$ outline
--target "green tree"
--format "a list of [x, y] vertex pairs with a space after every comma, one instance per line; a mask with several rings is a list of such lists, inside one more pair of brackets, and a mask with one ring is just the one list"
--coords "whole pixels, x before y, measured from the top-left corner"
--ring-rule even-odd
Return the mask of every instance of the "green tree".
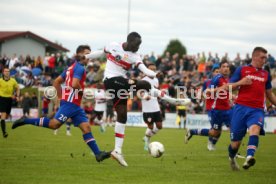
[[171, 55], [175, 55], [173, 54], [178, 53], [181, 57], [184, 54], [186, 54], [186, 47], [177, 39], [173, 39], [175, 40], [170, 40], [169, 45], [168, 43], [167, 47], [164, 52], [163, 54], [164, 56], [166, 52], [170, 52]]

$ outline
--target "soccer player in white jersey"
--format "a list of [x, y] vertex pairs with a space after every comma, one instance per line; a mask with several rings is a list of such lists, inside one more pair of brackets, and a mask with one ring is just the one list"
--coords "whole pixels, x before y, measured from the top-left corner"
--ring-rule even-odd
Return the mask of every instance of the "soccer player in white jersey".
[[[95, 122], [93, 123], [100, 125], [101, 129], [101, 132], [104, 132], [105, 130], [105, 124], [103, 120], [103, 116], [104, 112], [106, 109], [107, 104], [106, 103], [106, 97], [105, 92], [103, 88], [102, 84], [98, 83], [97, 86], [97, 88], [94, 93], [95, 105], [93, 113], [91, 120]], [[95, 121], [95, 118], [97, 118], [97, 121]]]
[[134, 80], [128, 79], [126, 74], [129, 69], [134, 65], [141, 71], [146, 75], [150, 77], [159, 77], [161, 73], [157, 73], [149, 69], [143, 64], [142, 59], [140, 55], [136, 53], [138, 50], [142, 41], [140, 35], [136, 32], [131, 32], [127, 37], [127, 41], [123, 43], [116, 43], [114, 42], [106, 46], [103, 50], [95, 51], [85, 56], [86, 58], [93, 59], [100, 57], [106, 54], [107, 60], [106, 66], [104, 74], [104, 82], [105, 88], [110, 95], [113, 100], [115, 109], [117, 113], [117, 121], [115, 125], [115, 149], [111, 152], [111, 156], [119, 162], [123, 166], [128, 166], [122, 154], [122, 150], [125, 132], [125, 128], [127, 120], [127, 102], [128, 94], [132, 91], [137, 91], [141, 89], [147, 90], [151, 95], [156, 97], [158, 96], [162, 99], [174, 104], [187, 104], [191, 102], [191, 100], [187, 98], [185, 99], [175, 99], [168, 96], [164, 93], [157, 89], [151, 87], [151, 86], [147, 81], [141, 80]]
[[[144, 145], [144, 150], [148, 151], [148, 147], [150, 140], [150, 138], [154, 135], [160, 130], [162, 129], [162, 116], [160, 110], [160, 108], [157, 97], [146, 96], [144, 99], [141, 93], [142, 101], [142, 105], [143, 119], [146, 124], [147, 124], [147, 128], [145, 132], [145, 135], [143, 139], [145, 144]], [[159, 82], [157, 78], [155, 77], [151, 77], [145, 76], [142, 80], [148, 81], [151, 85], [152, 88], [159, 88]], [[156, 66], [152, 63], [148, 65], [148, 68], [154, 71], [156, 71]]]

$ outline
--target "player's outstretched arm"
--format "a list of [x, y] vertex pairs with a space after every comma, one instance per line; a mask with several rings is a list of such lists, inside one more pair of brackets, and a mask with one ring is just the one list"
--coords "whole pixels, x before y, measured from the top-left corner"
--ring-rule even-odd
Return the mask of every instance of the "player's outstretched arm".
[[146, 75], [150, 77], [156, 77], [157, 75], [158, 74], [153, 71], [149, 69], [142, 63], [141, 62], [138, 66], [138, 69]]
[[96, 50], [98, 51], [94, 51], [89, 54], [85, 55], [85, 59], [96, 59], [104, 56], [106, 53], [104, 50]]
[[266, 96], [269, 101], [274, 105], [276, 105], [276, 97], [272, 91], [272, 89], [267, 89], [266, 92]]

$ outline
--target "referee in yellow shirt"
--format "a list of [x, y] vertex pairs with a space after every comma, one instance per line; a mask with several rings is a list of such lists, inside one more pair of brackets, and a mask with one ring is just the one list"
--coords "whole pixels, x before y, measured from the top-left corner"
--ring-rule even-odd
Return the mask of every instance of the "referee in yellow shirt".
[[6, 139], [8, 135], [6, 131], [6, 126], [5, 121], [8, 116], [9, 115], [10, 115], [12, 104], [12, 98], [15, 90], [16, 90], [17, 100], [19, 99], [20, 91], [19, 87], [15, 79], [14, 78], [10, 78], [10, 72], [9, 68], [4, 68], [3, 71], [3, 75], [1, 79], [0, 77], [0, 104], [1, 122], [1, 127], [4, 139], [5, 137]]
[[[180, 130], [181, 126], [181, 118], [183, 118], [183, 121], [184, 129], [186, 129], [186, 113], [187, 107], [183, 105], [178, 105], [177, 107], [176, 105], [177, 113], [176, 124], [178, 124]], [[180, 98], [185, 98], [184, 94], [181, 93], [180, 96]]]

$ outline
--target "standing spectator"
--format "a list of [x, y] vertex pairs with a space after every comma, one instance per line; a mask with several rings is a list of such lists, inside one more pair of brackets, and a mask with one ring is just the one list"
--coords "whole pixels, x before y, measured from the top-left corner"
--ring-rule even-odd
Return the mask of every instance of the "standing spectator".
[[58, 62], [56, 67], [55, 68], [55, 75], [59, 75], [63, 72], [64, 68], [63, 64], [61, 63], [63, 62]]
[[[9, 60], [9, 58], [6, 56], [6, 54], [3, 55], [3, 57], [0, 57], [0, 67], [3, 69], [1, 70], [1, 74], [4, 67], [7, 66], [7, 64]], [[2, 67], [1, 67], [2, 66]]]
[[43, 70], [43, 62], [41, 56], [38, 56], [36, 60], [35, 59], [34, 67], [39, 68], [42, 70]]
[[48, 61], [49, 72], [51, 75], [52, 77], [53, 75], [52, 74], [54, 73], [55, 64], [56, 64], [55, 54], [51, 54], [51, 56]]
[[151, 63], [155, 64], [156, 62], [156, 57], [154, 56], [154, 52], [152, 52], [150, 57], [148, 59]]
[[49, 63], [50, 56], [48, 52], [47, 51], [45, 58], [44, 56], [43, 64], [44, 68], [44, 72], [49, 72], [49, 65], [48, 67]]
[[237, 55], [235, 59], [234, 58], [234, 63], [235, 67], [237, 67], [241, 66], [241, 62], [240, 53], [237, 53]]
[[213, 60], [214, 65], [215, 64], [219, 64], [220, 63], [220, 59], [217, 53], [216, 52], [215, 57]]
[[24, 65], [27, 66], [31, 65], [32, 67], [34, 63], [34, 61], [30, 58], [32, 57], [28, 54], [26, 57]]
[[252, 59], [250, 57], [248, 52], [246, 55], [245, 61], [244, 59], [243, 64], [244, 65], [246, 65], [250, 64]]
[[21, 102], [23, 110], [23, 116], [25, 116], [29, 117], [30, 113], [30, 109], [32, 105], [32, 100], [28, 92], [25, 92], [24, 96], [22, 97]]
[[[268, 55], [268, 59], [267, 60], [270, 67], [271, 70], [272, 68], [272, 71], [274, 71], [275, 65], [275, 58], [269, 54]], [[273, 73], [274, 73], [274, 72], [270, 72]]]
[[20, 94], [20, 90], [16, 81], [12, 78], [10, 78], [10, 72], [9, 68], [4, 68], [3, 71], [3, 76], [4, 77], [0, 78], [0, 103], [1, 123], [1, 127], [3, 135], [4, 138], [8, 137], [8, 135], [6, 131], [6, 126], [5, 122], [6, 118], [10, 115], [12, 104], [12, 99], [15, 89], [16, 91], [16, 96], [18, 101], [18, 99]]
[[10, 59], [9, 64], [9, 69], [13, 68], [15, 64], [16, 65], [18, 63], [18, 59], [15, 53], [14, 56]]
[[55, 58], [56, 64], [62, 63], [60, 64], [64, 65], [64, 61], [63, 56], [59, 53], [57, 53]]
[[32, 99], [32, 106], [33, 108], [37, 108], [38, 106], [38, 100], [37, 96], [35, 92], [33, 92], [31, 97]]

